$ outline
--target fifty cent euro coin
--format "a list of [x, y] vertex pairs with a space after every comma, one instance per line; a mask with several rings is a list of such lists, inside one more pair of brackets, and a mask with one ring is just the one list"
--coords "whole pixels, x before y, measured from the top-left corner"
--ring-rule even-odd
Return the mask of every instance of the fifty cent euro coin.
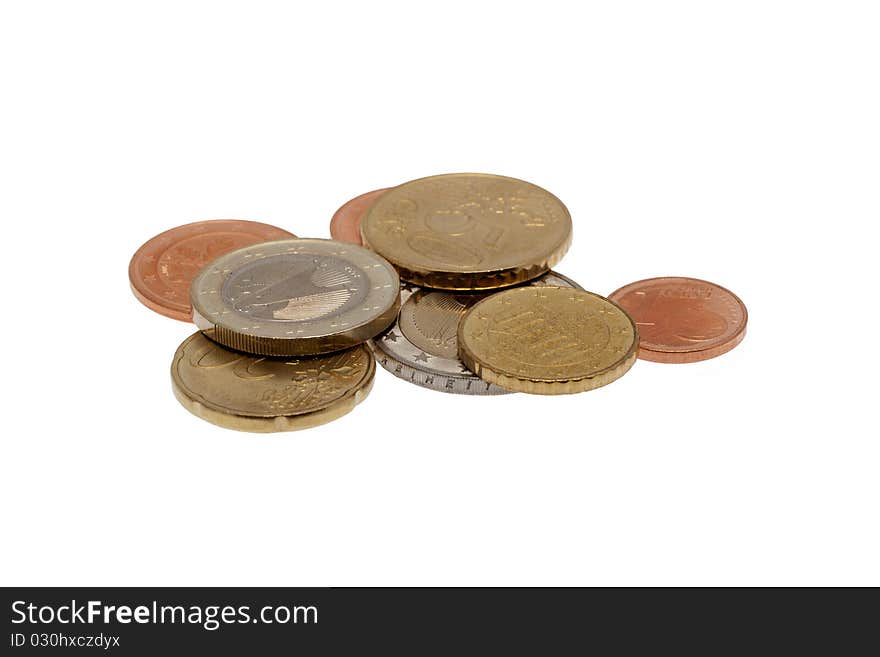
[[329, 422], [349, 412], [368, 395], [374, 379], [375, 361], [364, 345], [322, 356], [297, 358], [268, 358], [249, 355], [227, 349], [197, 332], [185, 340], [177, 350], [171, 368], [172, 383], [175, 396], [186, 409], [202, 419], [226, 428], [255, 432], [272, 432], [304, 429]]
[[464, 173], [434, 176], [411, 181], [389, 190], [377, 198], [367, 211], [361, 224], [363, 243], [383, 256], [396, 267], [402, 279], [421, 286], [451, 290], [487, 290], [509, 286], [535, 278], [546, 272], [561, 259], [570, 244], [572, 227], [570, 214], [562, 202], [551, 193], [531, 183], [498, 175]]
[[[460, 293], [422, 288], [405, 283], [401, 290], [401, 306], [397, 322], [387, 331], [369, 342], [380, 365], [397, 377], [426, 388], [455, 394], [486, 395], [506, 394], [512, 391], [481, 379], [471, 372], [458, 357], [458, 326], [463, 315], [470, 307], [491, 293]], [[528, 282], [534, 286], [554, 286], [580, 288], [575, 282], [552, 271]]]
[[296, 237], [291, 233], [271, 225], [252, 221], [226, 219], [201, 221], [176, 227], [155, 236], [140, 247], [131, 259], [129, 266], [129, 278], [132, 291], [143, 304], [158, 313], [182, 321], [192, 321], [192, 310], [190, 302], [190, 286], [193, 279], [204, 266], [219, 256], [245, 246], [266, 241]]
[[631, 283], [612, 293], [610, 297], [630, 314], [638, 325], [640, 338], [639, 358], [663, 363], [688, 363], [709, 359], [723, 354], [737, 346], [745, 336], [748, 314], [744, 303], [732, 292], [716, 284], [698, 279], [682, 277], [660, 277]]
[[376, 198], [385, 192], [388, 188], [384, 188], [365, 193], [350, 200], [340, 207], [332, 216], [329, 229], [332, 239], [345, 242], [361, 245], [362, 241], [360, 227], [363, 217]]
[[608, 384], [625, 374], [637, 359], [638, 335], [634, 322], [620, 307], [603, 297], [586, 291], [557, 287], [522, 287], [493, 294], [472, 306], [458, 326], [459, 356], [466, 366], [483, 379], [516, 391], [538, 394], [565, 394], [589, 390]]
[[323, 239], [292, 239], [258, 244], [231, 252], [213, 261], [192, 281], [191, 294], [194, 322], [212, 339], [227, 347], [256, 355], [291, 356], [322, 354], [355, 346], [380, 333], [394, 321], [399, 307], [399, 278], [392, 266], [374, 253], [359, 246]]

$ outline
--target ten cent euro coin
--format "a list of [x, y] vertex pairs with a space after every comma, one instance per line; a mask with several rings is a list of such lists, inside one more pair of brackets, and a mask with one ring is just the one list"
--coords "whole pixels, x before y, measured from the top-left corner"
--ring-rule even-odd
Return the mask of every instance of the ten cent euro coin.
[[516, 391], [539, 394], [562, 394], [586, 391], [608, 384], [625, 374], [636, 360], [638, 337], [636, 326], [630, 317], [613, 302], [589, 292], [558, 287], [525, 287], [499, 292], [475, 304], [465, 315], [458, 326], [459, 356], [466, 366], [483, 379]]
[[662, 277], [639, 281], [623, 287], [611, 294], [610, 298], [624, 308], [636, 320], [640, 336], [639, 357], [646, 360], [668, 363], [690, 363], [713, 358], [729, 351], [739, 344], [745, 336], [748, 315], [745, 305], [735, 294], [716, 284], [694, 278], [676, 277]]
[[525, 181], [489, 174], [448, 174], [414, 180], [388, 190], [373, 202], [361, 224], [363, 243], [383, 256], [395, 266], [403, 279], [421, 286], [452, 290], [483, 290], [500, 288], [529, 280], [546, 272], [561, 259], [570, 244], [572, 227], [569, 212], [559, 199], [546, 190]]
[[[459, 293], [421, 288], [405, 283], [401, 290], [402, 303], [397, 322], [387, 331], [369, 342], [380, 365], [397, 377], [430, 389], [457, 394], [484, 395], [506, 394], [512, 391], [480, 379], [467, 368], [458, 357], [458, 324], [467, 309], [491, 293]], [[532, 286], [555, 286], [579, 288], [577, 284], [564, 276], [552, 271], [529, 282]]]
[[362, 241], [360, 227], [363, 216], [376, 199], [388, 189], [384, 188], [365, 193], [350, 200], [340, 207], [332, 216], [329, 229], [332, 239], [345, 242], [361, 245]]
[[387, 328], [395, 319], [399, 305], [399, 279], [393, 268], [379, 256], [359, 246], [318, 239], [297, 239], [263, 243], [234, 251], [213, 261], [193, 281], [191, 291], [194, 321], [210, 338], [228, 347], [257, 355], [290, 356], [322, 354], [358, 345]]
[[346, 414], [368, 395], [374, 379], [375, 361], [364, 345], [322, 356], [297, 358], [267, 358], [249, 355], [224, 348], [198, 332], [185, 340], [177, 350], [171, 368], [172, 383], [175, 396], [185, 408], [202, 419], [226, 428], [256, 432], [290, 431], [312, 427], [329, 422]]
[[219, 256], [245, 246], [266, 241], [296, 237], [292, 233], [264, 223], [240, 220], [208, 220], [178, 226], [153, 237], [137, 250], [129, 263], [129, 278], [132, 291], [143, 304], [158, 313], [182, 321], [192, 321], [192, 311], [189, 293], [192, 280], [204, 266]]

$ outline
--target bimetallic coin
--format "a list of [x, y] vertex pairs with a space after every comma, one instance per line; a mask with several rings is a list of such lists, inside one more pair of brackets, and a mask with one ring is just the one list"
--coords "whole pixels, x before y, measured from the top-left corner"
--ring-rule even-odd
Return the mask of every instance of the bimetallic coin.
[[388, 190], [373, 202], [361, 224], [363, 243], [390, 261], [397, 269], [402, 279], [421, 286], [460, 291], [497, 289], [532, 279], [548, 271], [565, 253], [571, 241], [571, 217], [562, 202], [546, 190], [521, 180], [488, 174], [447, 174], [412, 181]]
[[605, 298], [589, 292], [558, 287], [525, 287], [500, 292], [490, 296], [471, 307], [459, 324], [459, 356], [466, 366], [483, 379], [516, 391], [538, 394], [565, 394], [589, 390], [608, 384], [626, 373], [637, 359], [638, 335], [634, 322], [620, 307]]
[[332, 239], [345, 242], [361, 245], [362, 241], [360, 227], [363, 216], [375, 200], [389, 188], [384, 188], [365, 193], [350, 200], [336, 211], [331, 219], [329, 231]]
[[639, 358], [663, 363], [687, 363], [705, 360], [724, 354], [739, 344], [745, 336], [748, 314], [745, 305], [735, 294], [716, 284], [694, 278], [676, 277], [662, 277], [638, 281], [618, 289], [609, 296], [630, 314], [638, 325], [640, 337]]
[[261, 242], [296, 237], [292, 233], [264, 223], [240, 220], [208, 220], [178, 226], [153, 237], [137, 250], [129, 263], [129, 278], [132, 291], [143, 304], [158, 313], [182, 321], [192, 321], [192, 309], [190, 301], [190, 286], [193, 279], [205, 265], [221, 255], [242, 247]]
[[387, 328], [395, 319], [399, 305], [399, 279], [393, 268], [379, 256], [359, 246], [318, 239], [297, 239], [270, 242], [240, 249], [215, 260], [194, 279], [191, 291], [194, 321], [209, 337], [225, 346], [258, 355], [289, 356], [322, 354], [358, 345]]
[[[509, 390], [482, 380], [471, 372], [458, 357], [458, 324], [467, 309], [491, 293], [457, 293], [419, 288], [410, 284], [403, 284], [401, 291], [402, 303], [397, 322], [387, 331], [369, 342], [379, 363], [393, 375], [424, 387], [450, 393], [481, 395], [507, 394]], [[555, 272], [550, 272], [526, 284], [534, 286], [559, 286], [581, 289], [575, 282]]]
[[298, 430], [323, 424], [345, 415], [367, 396], [372, 386], [375, 372], [374, 358], [364, 345], [322, 356], [295, 358], [269, 358], [248, 355], [225, 348], [197, 332], [185, 340], [177, 350], [171, 368], [172, 383], [175, 396], [185, 408], [202, 419], [226, 428], [255, 432], [272, 432]]

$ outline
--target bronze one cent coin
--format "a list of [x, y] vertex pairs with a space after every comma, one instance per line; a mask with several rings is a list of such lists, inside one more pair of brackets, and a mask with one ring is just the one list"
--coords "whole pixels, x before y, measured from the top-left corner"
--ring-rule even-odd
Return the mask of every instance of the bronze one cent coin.
[[204, 266], [219, 256], [239, 248], [262, 242], [293, 238], [293, 234], [280, 228], [259, 222], [240, 220], [206, 220], [176, 227], [155, 236], [140, 247], [131, 259], [129, 266], [129, 276], [131, 288], [137, 298], [145, 305], [157, 313], [182, 321], [192, 321], [192, 309], [190, 301], [190, 286], [193, 279]]
[[639, 359], [666, 363], [688, 363], [709, 359], [723, 354], [732, 349], [742, 341], [745, 335], [748, 316], [746, 307], [735, 294], [716, 284], [699, 279], [680, 277], [661, 277], [634, 282], [615, 291], [608, 297], [627, 311], [637, 324], [640, 336]]
[[332, 239], [359, 245], [363, 245], [360, 228], [362, 219], [375, 200], [390, 188], [382, 188], [358, 196], [348, 201], [335, 212], [330, 223], [330, 233]]

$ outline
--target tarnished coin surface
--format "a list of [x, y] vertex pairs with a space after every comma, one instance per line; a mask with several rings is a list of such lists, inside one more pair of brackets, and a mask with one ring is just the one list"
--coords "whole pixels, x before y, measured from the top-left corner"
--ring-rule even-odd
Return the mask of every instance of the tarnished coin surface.
[[143, 304], [158, 313], [182, 321], [192, 321], [192, 309], [190, 301], [190, 286], [193, 279], [205, 265], [221, 255], [245, 246], [266, 241], [296, 237], [291, 233], [271, 225], [252, 221], [223, 219], [201, 221], [172, 228], [150, 239], [137, 250], [129, 263], [129, 278], [132, 291]]
[[[450, 393], [481, 395], [507, 394], [511, 391], [480, 379], [469, 370], [458, 357], [458, 325], [466, 310], [492, 292], [457, 293], [420, 288], [406, 282], [401, 289], [401, 306], [397, 322], [386, 332], [370, 341], [378, 362], [387, 370], [398, 377], [424, 387]], [[560, 274], [552, 271], [526, 284], [536, 286], [542, 285], [581, 288], [575, 282]]]
[[608, 384], [625, 374], [636, 360], [638, 341], [637, 329], [631, 318], [616, 304], [592, 292], [555, 287], [521, 287], [491, 295], [470, 308], [459, 324], [459, 356], [467, 367], [483, 379], [513, 390], [537, 394], [562, 394], [586, 391]]
[[723, 354], [737, 346], [745, 337], [748, 314], [744, 303], [732, 292], [711, 282], [687, 277], [662, 277], [639, 281], [625, 286], [612, 293], [610, 297], [630, 314], [638, 325], [640, 338], [639, 357], [646, 360], [668, 363], [690, 363], [709, 359]]
[[255, 432], [272, 432], [298, 430], [326, 423], [344, 415], [367, 396], [372, 386], [375, 372], [375, 362], [368, 349], [363, 345], [321, 356], [296, 358], [276, 358], [253, 356], [225, 348], [197, 332], [185, 340], [177, 350], [171, 368], [172, 383], [175, 396], [185, 408], [202, 419], [226, 428]]
[[451, 290], [484, 290], [501, 288], [532, 279], [546, 272], [561, 259], [570, 244], [572, 228], [570, 214], [562, 202], [548, 191], [525, 181], [489, 174], [448, 174], [414, 180], [388, 190], [372, 203], [361, 224], [363, 243], [383, 256], [396, 267], [402, 279], [421, 286]]
[[350, 200], [340, 207], [332, 216], [329, 229], [332, 239], [345, 242], [361, 245], [362, 241], [360, 227], [364, 215], [375, 200], [389, 188], [384, 188], [365, 193]]
[[194, 279], [191, 290], [194, 322], [212, 339], [228, 347], [258, 355], [289, 356], [322, 354], [358, 345], [387, 328], [395, 320], [399, 304], [399, 279], [393, 268], [379, 256], [359, 246], [318, 239], [297, 239], [263, 243], [229, 253], [212, 262]]

